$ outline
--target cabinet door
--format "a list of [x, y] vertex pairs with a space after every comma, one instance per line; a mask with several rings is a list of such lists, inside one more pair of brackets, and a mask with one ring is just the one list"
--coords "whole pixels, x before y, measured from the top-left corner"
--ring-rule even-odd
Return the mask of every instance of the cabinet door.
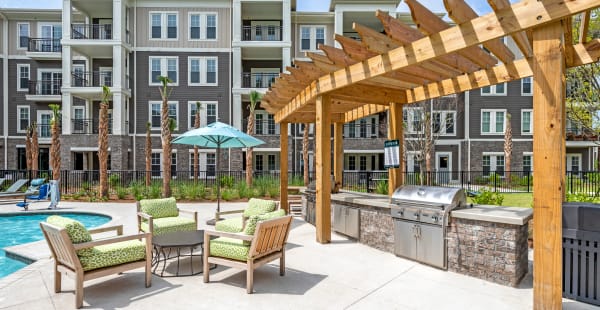
[[411, 222], [396, 220], [394, 222], [395, 228], [394, 233], [395, 243], [395, 247], [394, 251], [396, 255], [405, 257], [411, 259], [416, 259], [417, 255], [417, 251], [416, 238], [414, 234], [415, 224]]
[[345, 207], [341, 205], [333, 205], [334, 212], [333, 221], [333, 230], [345, 234], [346, 218], [346, 207]]
[[346, 208], [346, 235], [347, 235], [354, 238], [359, 239], [359, 209], [357, 208]]
[[426, 224], [420, 224], [419, 227], [420, 232], [417, 244], [417, 259], [422, 262], [436, 267], [445, 268], [445, 244], [441, 226], [430, 225]]

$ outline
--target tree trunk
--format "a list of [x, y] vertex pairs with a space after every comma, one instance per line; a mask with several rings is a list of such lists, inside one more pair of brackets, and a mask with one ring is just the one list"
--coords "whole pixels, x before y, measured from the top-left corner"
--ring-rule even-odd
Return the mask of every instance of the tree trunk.
[[52, 123], [51, 127], [52, 139], [52, 143], [50, 148], [50, 152], [52, 167], [52, 180], [59, 180], [61, 171], [60, 172], [61, 167], [60, 144], [60, 131], [59, 120], [55, 119]]
[[37, 178], [38, 176], [39, 164], [38, 158], [39, 160], [39, 145], [37, 128], [37, 124], [33, 122], [32, 127], [32, 132], [31, 145], [32, 149], [31, 158], [32, 162], [33, 178]]
[[145, 182], [146, 186], [150, 186], [151, 184], [151, 169], [152, 171], [151, 162], [152, 149], [151, 128], [151, 124], [147, 123], [146, 137], [145, 152]]
[[28, 126], [26, 130], [25, 153], [26, 151], [26, 170], [31, 172], [32, 168], [32, 146], [31, 135], [32, 127]]
[[308, 186], [310, 181], [309, 174], [309, 125], [307, 122], [304, 126], [302, 144], [303, 171], [304, 185], [304, 186]]
[[512, 141], [512, 131], [511, 118], [510, 114], [506, 114], [506, 127], [504, 139], [505, 166], [505, 179], [510, 183], [511, 173], [511, 162], [513, 146]]
[[[253, 168], [253, 148], [249, 147], [251, 148], [247, 148], [246, 155], [246, 182], [249, 188], [250, 187], [252, 186]], [[250, 114], [248, 118], [247, 133], [250, 135], [252, 135], [254, 131], [255, 119], [254, 113], [254, 109], [252, 107], [250, 110]]]
[[98, 135], [99, 135], [98, 142], [98, 150], [100, 182], [100, 189], [99, 187], [100, 197], [108, 198], [108, 130], [108, 102], [104, 101], [100, 103], [100, 109]]
[[168, 112], [168, 99], [166, 96], [166, 89], [163, 94], [162, 106], [161, 113], [161, 136], [163, 159], [162, 158], [163, 180], [163, 197], [170, 197], [171, 195], [170, 180], [171, 182], [171, 156], [172, 150], [171, 143], [171, 139], [170, 120]]
[[[194, 179], [197, 184], [198, 181], [199, 159], [199, 154], [198, 147], [194, 145], [194, 157], [193, 161], [194, 175]], [[195, 120], [195, 125], [194, 123], [195, 128], [200, 128], [200, 108], [201, 107], [197, 106]]]

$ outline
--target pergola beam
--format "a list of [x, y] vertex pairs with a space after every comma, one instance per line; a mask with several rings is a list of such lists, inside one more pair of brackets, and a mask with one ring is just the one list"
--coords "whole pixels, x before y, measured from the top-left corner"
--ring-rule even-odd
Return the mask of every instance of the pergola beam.
[[581, 43], [586, 43], [587, 41], [587, 35], [589, 27], [590, 15], [591, 12], [588, 10], [584, 12], [583, 12], [581, 16], [581, 22], [579, 35], [578, 42]]
[[[531, 43], [525, 32], [521, 31], [522, 32], [514, 32], [511, 36], [521, 51], [525, 58], [530, 58], [533, 54]], [[498, 11], [511, 6], [509, 0], [488, 0], [489, 4], [494, 11]]]

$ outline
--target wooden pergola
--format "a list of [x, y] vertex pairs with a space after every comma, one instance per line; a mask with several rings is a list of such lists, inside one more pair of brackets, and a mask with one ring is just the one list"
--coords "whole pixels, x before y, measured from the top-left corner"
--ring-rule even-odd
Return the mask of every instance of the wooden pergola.
[[[560, 309], [562, 305], [562, 203], [564, 199], [565, 143], [565, 69], [598, 61], [600, 54], [600, 40], [586, 41], [590, 10], [600, 6], [600, 0], [525, 0], [511, 5], [508, 0], [487, 0], [494, 12], [479, 17], [463, 0], [443, 0], [449, 15], [456, 25], [449, 25], [415, 0], [406, 0], [417, 28], [410, 27], [384, 12], [378, 11], [376, 15], [383, 25], [384, 34], [356, 23], [353, 28], [360, 36], [360, 41], [338, 35], [334, 37], [342, 48], [319, 46], [325, 54], [307, 53], [313, 62], [295, 61], [295, 67], [287, 67], [288, 73], [282, 73], [260, 103], [281, 125], [281, 154], [288, 154], [287, 123], [315, 123], [316, 193], [316, 226], [318, 243], [328, 243], [331, 239], [330, 174], [332, 153], [334, 180], [341, 180], [343, 165], [342, 131], [344, 123], [388, 110], [389, 120], [388, 138], [403, 141], [403, 105], [533, 76], [534, 85], [533, 106], [533, 154], [536, 179], [534, 186], [534, 304], [536, 309]], [[281, 156], [281, 204], [287, 207], [287, 156]], [[389, 193], [402, 184], [401, 168], [389, 170]], [[511, 36], [524, 57], [516, 57], [500, 39], [506, 36]], [[580, 32], [577, 38], [572, 38], [573, 15], [582, 14]], [[333, 153], [331, 149], [331, 124], [334, 128]]]

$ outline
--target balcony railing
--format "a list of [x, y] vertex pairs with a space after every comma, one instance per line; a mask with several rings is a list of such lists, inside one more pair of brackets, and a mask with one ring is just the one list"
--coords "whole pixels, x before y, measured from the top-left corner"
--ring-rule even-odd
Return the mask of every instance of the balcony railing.
[[61, 93], [62, 80], [43, 80], [39, 81], [29, 81], [29, 85], [28, 92], [29, 95], [60, 95]]
[[112, 87], [112, 72], [108, 71], [95, 71], [91, 72], [72, 72], [72, 87], [96, 87], [107, 86]]
[[[254, 130], [253, 135], [279, 135], [280, 133], [280, 125], [278, 124], [273, 120], [266, 120], [264, 119], [260, 120], [256, 120], [255, 118], [254, 125]], [[243, 121], [243, 126], [244, 132], [245, 132], [247, 128], [248, 121], [247, 119]]]
[[566, 128], [566, 140], [569, 141], [598, 141], [598, 134], [596, 133], [592, 130], [586, 128], [576, 127], [572, 127], [570, 128]]
[[38, 38], [28, 38], [28, 52], [34, 52], [53, 53], [57, 53], [61, 52], [62, 48], [60, 43], [60, 39]]
[[[99, 130], [99, 121], [92, 119], [72, 119], [72, 134], [98, 134]], [[109, 118], [108, 124], [108, 128], [109, 134], [112, 134], [112, 118]]]
[[242, 73], [242, 88], [269, 88], [273, 84], [275, 80], [279, 75], [279, 73], [251, 73], [245, 72], [247, 73]]
[[242, 41], [282, 41], [282, 27], [273, 25], [259, 25], [255, 26], [242, 26]]
[[112, 24], [71, 24], [71, 39], [98, 40], [112, 40]]

